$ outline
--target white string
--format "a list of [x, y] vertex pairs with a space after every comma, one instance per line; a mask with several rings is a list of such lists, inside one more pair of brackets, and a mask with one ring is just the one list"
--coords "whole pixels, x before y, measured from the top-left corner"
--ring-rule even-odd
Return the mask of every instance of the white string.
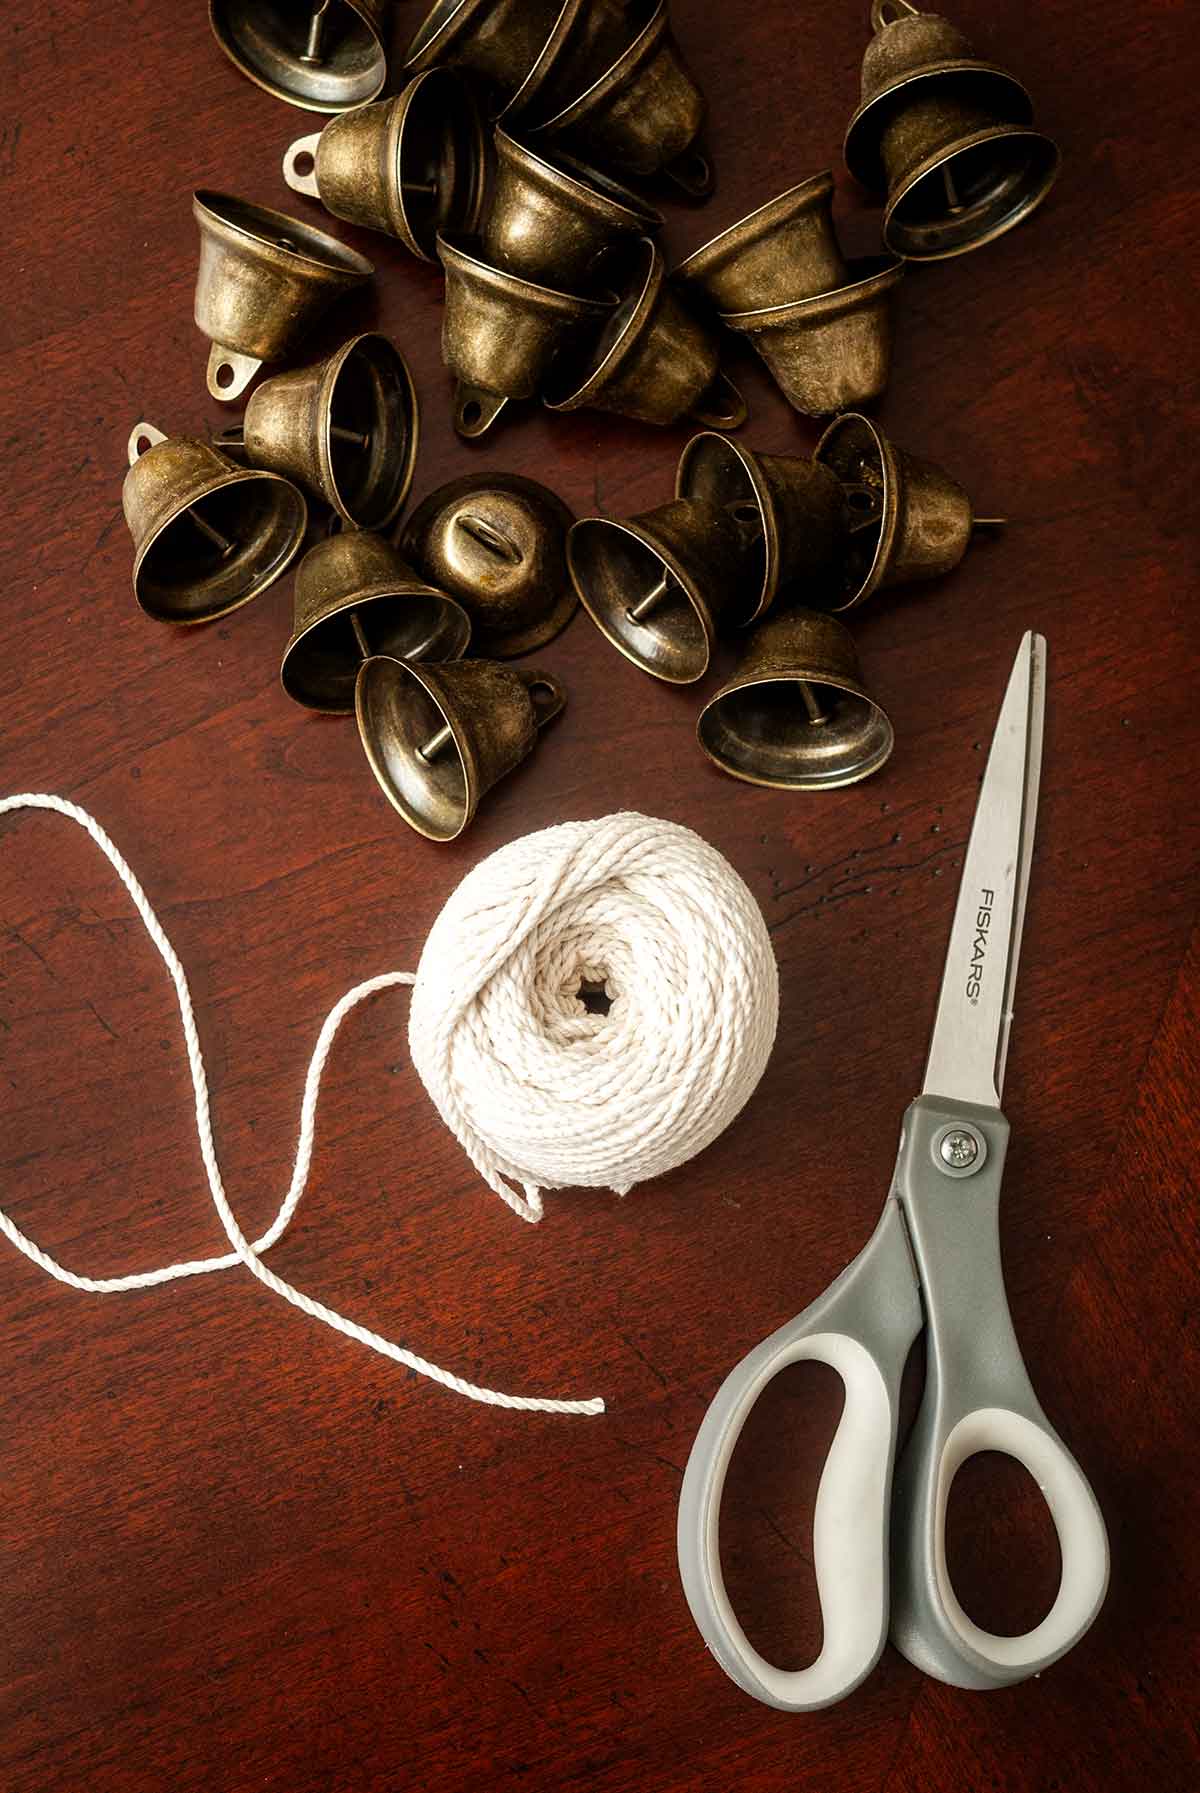
[[271, 1225], [252, 1245], [243, 1235], [225, 1194], [213, 1142], [207, 1081], [187, 980], [181, 965], [138, 880], [111, 839], [86, 810], [56, 795], [26, 793], [0, 799], [0, 815], [22, 809], [52, 810], [83, 827], [107, 859], [125, 887], [174, 983], [194, 1090], [197, 1131], [212, 1200], [233, 1252], [224, 1255], [181, 1263], [120, 1277], [92, 1278], [67, 1270], [20, 1230], [8, 1215], [0, 1210], [0, 1230], [18, 1250], [48, 1274], [76, 1289], [93, 1293], [109, 1293], [147, 1287], [184, 1277], [228, 1269], [241, 1263], [272, 1292], [346, 1336], [468, 1398], [503, 1408], [569, 1414], [596, 1414], [605, 1410], [602, 1399], [570, 1401], [515, 1396], [477, 1386], [402, 1348], [303, 1293], [266, 1266], [259, 1256], [280, 1238], [295, 1212], [309, 1176], [319, 1082], [339, 1025], [352, 1008], [378, 990], [415, 982], [415, 973], [388, 973], [362, 982], [346, 993], [326, 1017], [307, 1073], [295, 1165], [290, 1186]]

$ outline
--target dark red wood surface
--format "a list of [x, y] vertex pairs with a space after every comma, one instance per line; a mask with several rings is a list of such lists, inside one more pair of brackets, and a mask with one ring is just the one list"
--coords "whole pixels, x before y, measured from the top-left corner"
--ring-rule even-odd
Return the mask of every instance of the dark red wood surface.
[[[465, 870], [498, 845], [546, 824], [632, 805], [695, 827], [727, 854], [762, 902], [781, 963], [783, 1016], [771, 1067], [743, 1118], [701, 1159], [628, 1197], [565, 1192], [531, 1231], [482, 1188], [407, 1064], [402, 993], [358, 1011], [332, 1056], [311, 1190], [272, 1262], [304, 1288], [449, 1367], [508, 1389], [609, 1397], [604, 1419], [529, 1418], [471, 1406], [332, 1335], [235, 1273], [104, 1299], [64, 1289], [7, 1248], [0, 1253], [0, 1464], [6, 1558], [0, 1584], [0, 1787], [11, 1793], [563, 1788], [864, 1793], [1193, 1788], [1196, 1784], [1196, 913], [1198, 744], [1195, 518], [1195, 113], [1190, 12], [1183, 5], [959, 0], [954, 17], [1028, 83], [1065, 156], [1061, 183], [1037, 220], [983, 253], [908, 275], [884, 423], [903, 444], [939, 460], [1011, 527], [938, 587], [877, 603], [856, 626], [867, 678], [896, 720], [896, 756], [869, 784], [816, 798], [757, 791], [722, 778], [693, 747], [697, 693], [659, 689], [610, 651], [583, 617], [541, 657], [569, 686], [567, 717], [449, 850], [409, 835], [378, 795], [350, 724], [300, 714], [277, 684], [291, 582], [211, 629], [172, 633], [135, 609], [119, 499], [127, 431], [141, 417], [172, 431], [219, 425], [190, 308], [197, 250], [188, 191], [209, 184], [286, 207], [280, 154], [312, 121], [255, 90], [215, 51], [201, 5], [53, 3], [0, 21], [0, 215], [3, 219], [0, 789], [61, 791], [92, 809], [135, 864], [186, 966], [195, 994], [228, 1190], [248, 1231], [271, 1215], [290, 1170], [302, 1076], [321, 1017], [350, 982], [416, 962], [428, 925]], [[959, 866], [986, 744], [1021, 630], [1047, 634], [1050, 684], [1042, 812], [1006, 1101], [1015, 1128], [1002, 1223], [1011, 1302], [1036, 1387], [1092, 1478], [1112, 1531], [1113, 1588], [1093, 1633], [1043, 1679], [988, 1697], [931, 1683], [890, 1650], [861, 1691], [826, 1714], [788, 1718], [744, 1698], [705, 1655], [677, 1585], [673, 1528], [681, 1467], [708, 1398], [739, 1355], [818, 1293], [865, 1239], [887, 1185], [900, 1115], [920, 1075]], [[218, 1249], [168, 982], [124, 896], [84, 837], [52, 817], [0, 824], [0, 1205], [74, 1269], [111, 1274]], [[707, 209], [670, 215], [673, 255], [832, 160], [848, 240], [869, 247], [878, 221], [837, 160], [866, 36], [866, 7], [675, 3], [678, 36], [709, 96], [721, 188]], [[469, 468], [504, 466], [550, 481], [577, 510], [624, 514], [666, 499], [684, 434], [528, 413], [475, 452], [454, 441], [438, 345], [440, 276], [360, 234], [380, 273], [375, 295], [342, 309], [323, 341], [377, 318], [410, 356], [424, 411], [416, 495]], [[731, 1582], [758, 1642], [797, 1662], [820, 1638], [807, 1535], [818, 1466], [841, 1399], [835, 1377], [789, 1376], [757, 1417], [737, 1464], [728, 1544]], [[1025, 1626], [1054, 1589], [1054, 1536], [1023, 1473], [979, 1462], [954, 1494], [954, 1572], [975, 1617]], [[815, 439], [743, 357], [753, 445], [805, 451]]]

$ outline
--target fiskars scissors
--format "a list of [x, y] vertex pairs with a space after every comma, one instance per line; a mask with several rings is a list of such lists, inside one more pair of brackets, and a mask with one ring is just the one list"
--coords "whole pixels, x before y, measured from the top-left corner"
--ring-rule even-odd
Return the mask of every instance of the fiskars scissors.
[[[923, 1671], [959, 1687], [995, 1689], [1037, 1673], [1070, 1649], [1090, 1626], [1102, 1603], [1108, 1582], [1108, 1539], [1093, 1491], [1036, 1400], [1016, 1341], [1005, 1294], [999, 1246], [998, 1205], [1009, 1126], [999, 1110], [1037, 807], [1045, 684], [1045, 640], [1024, 635], [995, 730], [964, 866], [923, 1089], [905, 1114], [896, 1169], [882, 1218], [867, 1245], [821, 1297], [751, 1352], [725, 1379], [702, 1424], [685, 1470], [677, 1525], [683, 1587], [697, 1625], [723, 1669], [747, 1692], [782, 1711], [813, 1711], [849, 1694], [874, 1668], [889, 1631], [896, 1648]], [[719, 1552], [720, 1505], [727, 1469], [742, 1426], [766, 1384], [786, 1365], [815, 1358], [837, 1369], [845, 1386], [845, 1405], [819, 1484], [814, 1517], [814, 1564], [824, 1632], [820, 1655], [805, 1669], [784, 1672], [770, 1664], [748, 1641], [725, 1591]], [[1050, 1612], [1024, 1636], [996, 1636], [973, 1623], [956, 1598], [946, 1565], [945, 1524], [950, 1484], [966, 1459], [988, 1449], [1012, 1455], [1035, 1477], [1055, 1523], [1061, 1554], [1061, 1581]], [[926, 1385], [917, 1420], [895, 1470], [898, 1390], [908, 1350], [923, 1326], [928, 1330]]]

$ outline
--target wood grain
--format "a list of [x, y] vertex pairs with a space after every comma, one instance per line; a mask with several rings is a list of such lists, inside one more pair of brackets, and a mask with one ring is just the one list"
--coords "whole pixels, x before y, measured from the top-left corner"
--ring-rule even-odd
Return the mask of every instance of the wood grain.
[[[188, 190], [208, 184], [286, 206], [278, 162], [307, 120], [243, 82], [212, 46], [202, 5], [52, 3], [0, 21], [0, 178], [7, 274], [0, 328], [1, 790], [59, 790], [91, 808], [133, 860], [191, 976], [229, 1191], [248, 1229], [271, 1214], [290, 1166], [303, 1068], [324, 1011], [353, 980], [415, 963], [430, 921], [468, 866], [531, 828], [632, 804], [699, 828], [745, 875], [769, 919], [783, 974], [783, 1022], [770, 1070], [742, 1120], [699, 1161], [630, 1197], [566, 1193], [535, 1233], [484, 1193], [406, 1064], [402, 994], [356, 1013], [330, 1064], [312, 1191], [273, 1261], [306, 1289], [465, 1374], [511, 1389], [609, 1397], [604, 1420], [551, 1420], [476, 1410], [309, 1323], [237, 1273], [109, 1299], [62, 1289], [11, 1252], [0, 1255], [6, 1370], [0, 1390], [6, 1562], [0, 1594], [0, 1784], [9, 1793], [588, 1788], [598, 1793], [1182, 1791], [1196, 1785], [1195, 1292], [1198, 747], [1194, 443], [1197, 428], [1194, 95], [1181, 5], [960, 0], [955, 19], [1027, 82], [1065, 155], [1062, 182], [1038, 219], [982, 254], [908, 275], [885, 426], [1013, 522], [939, 587], [877, 603], [857, 628], [867, 677], [895, 718], [899, 747], [881, 777], [818, 800], [756, 791], [721, 778], [692, 746], [696, 695], [653, 687], [580, 620], [542, 656], [571, 692], [565, 720], [454, 848], [433, 849], [398, 825], [363, 766], [352, 726], [300, 715], [277, 685], [290, 584], [207, 631], [153, 627], [133, 606], [119, 497], [127, 430], [143, 416], [170, 430], [218, 425], [190, 307], [196, 250]], [[706, 1657], [678, 1590], [673, 1538], [680, 1469], [706, 1402], [741, 1353], [815, 1295], [867, 1237], [923, 1059], [949, 913], [986, 743], [1020, 631], [1048, 635], [1051, 675], [1042, 815], [1006, 1101], [1015, 1129], [1002, 1226], [1011, 1301], [1036, 1387], [1096, 1485], [1113, 1534], [1114, 1588], [1093, 1633], [1042, 1680], [985, 1699], [927, 1682], [891, 1651], [851, 1701], [804, 1720], [747, 1701]], [[57, 820], [25, 816], [0, 825], [0, 1203], [68, 1265], [105, 1274], [215, 1249], [168, 985], [124, 898], [88, 842]], [[718, 197], [668, 220], [672, 255], [832, 160], [854, 101], [867, 7], [674, 3], [678, 35], [710, 98]], [[400, 341], [417, 377], [425, 428], [414, 496], [471, 467], [502, 466], [549, 480], [578, 511], [628, 512], [665, 499], [684, 434], [531, 412], [475, 452], [454, 441], [438, 346], [439, 278], [384, 241], [346, 232], [380, 267], [376, 295], [341, 310], [327, 340], [375, 319]], [[729, 1573], [757, 1637], [798, 1661], [820, 1636], [807, 1539], [816, 1471], [841, 1395], [815, 1371], [777, 1388], [738, 1459]], [[976, 1617], [1024, 1625], [1055, 1582], [1055, 1547], [1030, 1486], [986, 1463], [955, 1502], [954, 1569]], [[814, 440], [744, 358], [753, 445], [804, 450]], [[870, 247], [878, 219], [839, 169], [839, 206], [852, 247]]]

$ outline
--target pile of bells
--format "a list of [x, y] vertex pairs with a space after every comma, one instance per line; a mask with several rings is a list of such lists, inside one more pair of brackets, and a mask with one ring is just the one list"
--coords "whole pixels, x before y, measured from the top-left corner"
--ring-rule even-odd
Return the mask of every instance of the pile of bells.
[[[739, 673], [701, 713], [699, 741], [719, 766], [757, 782], [812, 789], [864, 777], [888, 758], [891, 725], [862, 688], [852, 642], [833, 616], [885, 586], [950, 570], [977, 522], [963, 491], [939, 470], [899, 452], [861, 412], [888, 384], [892, 300], [905, 263], [957, 254], [991, 240], [1034, 210], [1055, 179], [1058, 152], [1033, 126], [1029, 95], [1007, 72], [979, 59], [953, 25], [902, 0], [875, 0], [859, 105], [844, 145], [850, 171], [885, 197], [883, 257], [847, 262], [832, 217], [833, 176], [822, 171], [752, 211], [666, 273], [654, 196], [705, 199], [715, 181], [703, 135], [704, 103], [673, 39], [665, 0], [437, 0], [407, 48], [402, 91], [386, 100], [385, 0], [209, 0], [216, 41], [246, 74], [276, 96], [334, 118], [287, 148], [283, 178], [341, 220], [385, 233], [445, 271], [443, 355], [455, 382], [455, 429], [479, 437], [512, 401], [539, 397], [553, 411], [595, 408], [660, 426], [691, 418], [703, 427], [681, 456], [673, 502], [628, 521], [573, 518], [547, 488], [503, 474], [459, 481], [429, 496], [392, 545], [412, 480], [418, 440], [417, 400], [403, 356], [383, 335], [356, 335], [325, 361], [266, 378], [248, 398], [241, 424], [210, 441], [135, 427], [123, 503], [135, 544], [134, 592], [148, 614], [173, 624], [211, 620], [260, 593], [302, 553], [313, 498], [329, 507], [330, 528], [300, 562], [282, 680], [289, 695], [314, 710], [355, 712], [367, 757], [396, 809], [430, 838], [450, 839], [468, 824], [481, 792], [520, 760], [565, 699], [550, 673], [512, 671], [503, 660], [545, 644], [582, 602], [607, 638], [649, 674], [678, 683], [703, 677], [718, 627], [757, 625]], [[312, 224], [227, 194], [202, 190], [192, 200], [201, 240], [194, 318], [211, 343], [207, 390], [222, 401], [242, 398], [264, 367], [291, 361], [330, 304], [374, 276], [370, 261]], [[744, 422], [747, 407], [720, 364], [729, 331], [750, 341], [796, 410], [832, 421], [810, 460], [740, 449], [723, 434]]]

